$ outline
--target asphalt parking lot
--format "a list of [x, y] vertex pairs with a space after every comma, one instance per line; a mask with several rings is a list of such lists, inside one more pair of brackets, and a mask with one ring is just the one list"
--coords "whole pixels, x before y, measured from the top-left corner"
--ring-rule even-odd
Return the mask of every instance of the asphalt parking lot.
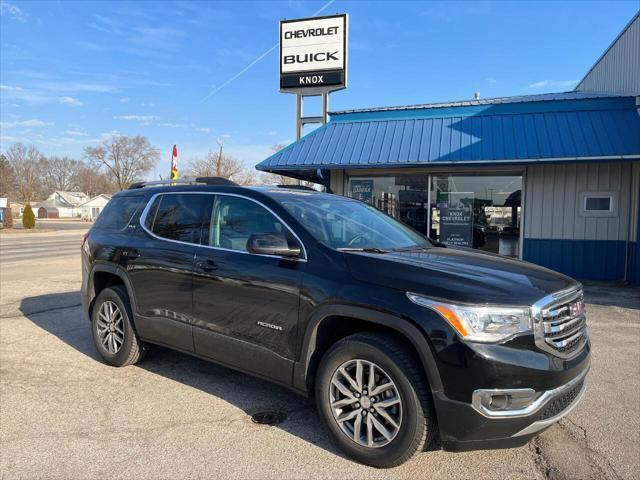
[[[0, 236], [0, 478], [344, 478], [535, 478], [624, 479], [640, 478], [640, 289], [620, 286], [588, 285], [586, 297], [593, 350], [593, 363], [584, 400], [570, 415], [525, 447], [503, 451], [495, 450], [465, 453], [425, 452], [395, 470], [378, 470], [357, 464], [344, 457], [327, 439], [311, 402], [269, 383], [184, 355], [157, 348], [138, 365], [121, 369], [109, 367], [99, 360], [79, 304], [80, 260], [72, 251], [80, 248], [79, 232], [30, 234], [27, 243], [21, 235]], [[285, 421], [272, 427], [252, 423], [251, 413], [274, 409], [286, 415]], [[51, 256], [15, 254], [16, 248], [28, 250], [31, 241], [41, 253], [42, 245], [53, 241]]]

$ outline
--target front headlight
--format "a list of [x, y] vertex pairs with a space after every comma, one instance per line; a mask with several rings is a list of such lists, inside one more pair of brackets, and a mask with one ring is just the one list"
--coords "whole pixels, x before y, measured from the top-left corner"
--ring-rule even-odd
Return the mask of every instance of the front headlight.
[[440, 314], [460, 335], [464, 340], [487, 343], [493, 343], [507, 340], [519, 333], [531, 331], [531, 317], [529, 307], [478, 306], [456, 305], [435, 300], [416, 293], [407, 292], [407, 297], [414, 303], [433, 310]]

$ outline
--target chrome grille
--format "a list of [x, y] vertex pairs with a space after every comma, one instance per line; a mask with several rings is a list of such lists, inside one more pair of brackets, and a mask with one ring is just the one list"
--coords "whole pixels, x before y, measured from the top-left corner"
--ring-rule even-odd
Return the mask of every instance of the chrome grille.
[[585, 312], [582, 288], [557, 293], [544, 299], [533, 306], [534, 330], [537, 347], [565, 358], [575, 355], [584, 347], [588, 338], [587, 333]]

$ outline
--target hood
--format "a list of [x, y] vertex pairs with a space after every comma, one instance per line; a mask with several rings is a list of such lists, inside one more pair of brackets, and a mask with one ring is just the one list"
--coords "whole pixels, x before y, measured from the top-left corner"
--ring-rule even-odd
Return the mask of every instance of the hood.
[[382, 254], [355, 252], [345, 252], [346, 261], [353, 277], [359, 281], [422, 294], [452, 301], [485, 304], [530, 305], [549, 294], [579, 285], [575, 280], [551, 270], [532, 264], [474, 250], [464, 249], [435, 247], [426, 250], [418, 251], [393, 252]]

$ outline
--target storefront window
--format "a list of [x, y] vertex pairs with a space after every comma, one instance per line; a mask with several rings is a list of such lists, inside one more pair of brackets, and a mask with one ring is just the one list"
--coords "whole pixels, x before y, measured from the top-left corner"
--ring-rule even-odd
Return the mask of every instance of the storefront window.
[[431, 187], [431, 237], [446, 244], [479, 249], [511, 257], [519, 257], [519, 249], [522, 176], [469, 176], [433, 175]]
[[519, 257], [522, 176], [518, 175], [489, 175], [466, 176], [417, 173], [393, 176], [355, 176], [348, 179], [346, 195], [361, 200], [404, 222], [420, 232], [446, 244], [479, 249], [511, 257]]
[[424, 174], [414, 174], [385, 177], [353, 177], [349, 178], [347, 189], [347, 196], [366, 202], [393, 217], [404, 222], [425, 235], [428, 235], [428, 176]]

